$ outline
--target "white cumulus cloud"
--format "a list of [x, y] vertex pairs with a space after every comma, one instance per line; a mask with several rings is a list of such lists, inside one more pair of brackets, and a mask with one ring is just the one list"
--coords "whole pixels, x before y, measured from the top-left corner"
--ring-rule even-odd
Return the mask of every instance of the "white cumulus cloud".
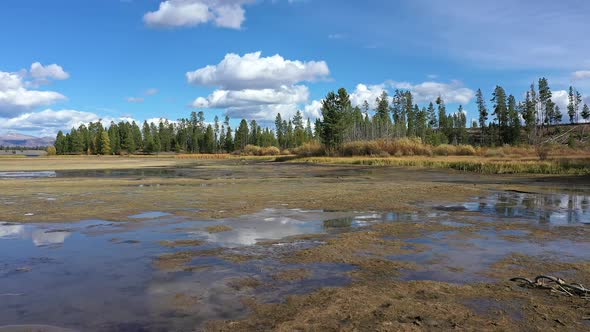
[[297, 60], [288, 60], [277, 54], [269, 57], [261, 57], [261, 51], [253, 53], [249, 53], [242, 56], [233, 53], [227, 54], [219, 64], [206, 66], [186, 74], [189, 83], [197, 85], [214, 86], [230, 90], [275, 88], [285, 85], [290, 85], [305, 81], [315, 81], [329, 78], [330, 72], [327, 63], [323, 61], [313, 61], [305, 62]]
[[565, 115], [567, 112], [567, 107], [569, 103], [569, 98], [568, 91], [564, 90], [558, 90], [556, 91], [552, 91], [552, 95], [551, 100], [560, 108], [565, 120]]
[[393, 89], [397, 89], [411, 91], [414, 98], [415, 103], [423, 103], [434, 102], [440, 95], [446, 103], [452, 103], [467, 104], [473, 99], [475, 95], [474, 91], [463, 86], [463, 84], [457, 81], [453, 81], [450, 83], [445, 83], [430, 81], [414, 84], [407, 82], [388, 81], [384, 83], [372, 85], [358, 84], [355, 89], [350, 94], [351, 103], [355, 106], [362, 106], [366, 100], [372, 109], [376, 107], [376, 99], [381, 96], [382, 92], [385, 91], [389, 94], [391, 103], [391, 98], [394, 92]]
[[252, 89], [239, 90], [235, 91], [229, 90], [216, 90], [211, 95], [206, 98], [197, 98], [192, 105], [199, 108], [226, 108], [276, 104], [297, 104], [307, 102], [309, 95], [309, 89], [305, 86], [297, 85], [295, 86], [283, 86], [277, 89], [262, 89], [258, 90]]
[[376, 99], [381, 96], [382, 92], [387, 90], [386, 85], [382, 84], [372, 85], [358, 84], [353, 92], [350, 93], [350, 99], [353, 106], [357, 106], [361, 107], [366, 100], [371, 108], [376, 108]]
[[234, 29], [240, 29], [245, 19], [245, 14], [244, 5], [253, 2], [250, 0], [168, 0], [160, 3], [158, 10], [146, 13], [143, 18], [145, 23], [150, 26], [157, 27], [191, 27], [210, 22], [213, 22], [216, 26]]
[[38, 112], [25, 113], [16, 117], [3, 119], [0, 122], [0, 128], [3, 129], [29, 131], [34, 131], [46, 133], [51, 133], [56, 132], [61, 129], [67, 129], [91, 122], [98, 121], [99, 117], [95, 114], [90, 112], [85, 112], [73, 110], [57, 110], [48, 109]]
[[290, 116], [294, 114], [298, 108], [298, 104], [303, 104], [307, 102], [309, 98], [309, 90], [306, 86], [300, 85], [294, 86], [283, 86], [276, 89], [263, 89], [225, 90], [216, 90], [206, 98], [200, 97], [193, 101], [192, 106], [196, 108], [210, 108], [225, 109], [229, 116], [251, 118], [261, 120], [273, 120], [278, 111], [284, 116]]
[[475, 97], [475, 92], [468, 88], [464, 87], [462, 83], [458, 81], [453, 81], [450, 83], [443, 83], [431, 81], [420, 83], [415, 85], [407, 82], [392, 82], [393, 87], [411, 91], [414, 97], [414, 101], [417, 103], [421, 103], [434, 102], [440, 95], [446, 103], [452, 103], [467, 104]]
[[65, 96], [57, 92], [50, 91], [32, 90], [28, 89], [27, 84], [24, 80], [21, 74], [0, 71], [0, 117], [9, 117], [21, 114], [40, 106], [46, 106], [65, 99]]
[[[288, 60], [277, 54], [269, 57], [262, 57], [260, 51], [241, 56], [233, 53], [227, 54], [219, 64], [206, 66], [186, 74], [188, 82], [196, 85], [213, 86], [219, 88], [206, 97], [199, 97], [193, 101], [192, 106], [196, 108], [209, 108], [224, 109], [230, 117], [254, 119], [264, 121], [273, 121], [278, 112], [285, 118], [290, 117], [295, 114], [298, 109], [308, 103], [310, 94], [308, 87], [299, 83], [326, 79], [330, 76], [328, 65], [323, 61], [312, 61]], [[303, 110], [306, 116], [316, 117], [317, 111], [308, 108]]]
[[45, 66], [38, 62], [36, 62], [31, 65], [30, 72], [31, 77], [38, 79], [47, 79], [64, 80], [69, 78], [70, 76], [62, 67], [56, 64], [52, 64]]

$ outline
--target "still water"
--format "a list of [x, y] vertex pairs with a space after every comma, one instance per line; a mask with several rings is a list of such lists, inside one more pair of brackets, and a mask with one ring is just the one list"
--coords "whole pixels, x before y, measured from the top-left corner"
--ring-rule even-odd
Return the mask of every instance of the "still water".
[[[122, 223], [94, 220], [57, 224], [17, 224], [6, 221], [0, 224], [0, 331], [19, 331], [15, 325], [27, 326], [39, 325], [40, 331], [55, 331], [58, 327], [82, 331], [191, 331], [214, 319], [239, 319], [249, 312], [239, 298], [255, 295], [259, 301], [269, 302], [280, 301], [285, 295], [309, 292], [321, 287], [345, 285], [351, 281], [347, 273], [356, 268], [343, 264], [285, 264], [280, 261], [281, 254], [322, 244], [321, 240], [282, 240], [296, 235], [350, 232], [375, 223], [386, 222], [437, 222], [459, 229], [484, 221], [528, 223], [537, 227], [569, 226], [586, 228], [590, 220], [589, 197], [581, 195], [545, 195], [508, 192], [495, 192], [462, 204], [437, 207], [419, 207], [415, 213], [341, 212], [277, 208], [229, 219], [210, 221], [189, 220], [158, 211], [148, 211], [130, 217], [137, 221]], [[558, 239], [539, 243], [509, 241], [504, 236], [527, 236], [527, 231], [495, 230], [492, 226], [481, 229], [473, 238], [460, 238], [455, 231], [437, 232], [406, 240], [409, 246], [424, 245], [429, 249], [416, 253], [389, 257], [394, 260], [413, 261], [423, 268], [402, 273], [401, 280], [435, 280], [460, 283], [490, 280], [482, 271], [511, 253], [558, 255], [567, 260], [585, 259], [590, 249], [590, 243]], [[153, 262], [161, 255], [185, 250], [209, 252], [192, 259], [188, 270], [172, 271], [159, 269]], [[272, 277], [278, 272], [298, 268], [308, 269], [312, 273], [303, 280], [280, 281]], [[237, 263], [216, 255], [214, 249], [221, 249], [243, 254], [256, 255], [255, 259]], [[255, 278], [270, 286], [257, 289], [233, 287], [231, 282], [237, 278]], [[193, 247], [171, 248], [160, 244], [164, 240], [195, 240]], [[225, 232], [208, 232], [207, 227], [218, 225], [228, 226]], [[275, 240], [272, 245], [260, 245], [260, 241]]]

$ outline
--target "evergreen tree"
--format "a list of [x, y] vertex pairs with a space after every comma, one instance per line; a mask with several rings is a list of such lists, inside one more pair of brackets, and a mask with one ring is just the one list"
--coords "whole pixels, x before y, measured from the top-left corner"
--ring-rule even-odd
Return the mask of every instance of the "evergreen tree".
[[135, 136], [133, 132], [133, 128], [130, 124], [126, 123], [120, 123], [120, 126], [119, 126], [121, 134], [121, 149], [126, 151], [131, 154], [135, 153], [136, 151], [136, 147]]
[[576, 100], [576, 95], [572, 86], [569, 87], [568, 98], [568, 104], [567, 106], [569, 119], [572, 124], [575, 122], [577, 113]]
[[205, 133], [203, 143], [203, 148], [200, 150], [204, 153], [214, 153], [216, 148], [215, 135], [213, 127], [211, 125], [207, 125]]
[[278, 142], [279, 146], [281, 149], [286, 147], [285, 140], [285, 136], [284, 134], [285, 130], [283, 127], [283, 121], [280, 113], [277, 113], [275, 120], [275, 128]]
[[109, 136], [107, 131], [102, 130], [99, 132], [99, 136], [96, 139], [96, 151], [95, 153], [99, 155], [107, 155], [111, 154], [111, 148]]
[[428, 111], [428, 120], [429, 128], [437, 128], [438, 126], [438, 122], [434, 106], [432, 102], [430, 102], [428, 108], [427, 113]]
[[216, 115], [214, 118], [214, 125], [213, 130], [214, 128], [214, 133], [215, 149], [214, 149], [216, 153], [219, 151], [220, 147], [220, 141], [221, 143], [220, 134], [220, 125], [218, 116]]
[[66, 153], [67, 151], [67, 143], [66, 138], [61, 130], [59, 130], [54, 145], [57, 154], [61, 155]]
[[135, 121], [133, 121], [131, 125], [131, 127], [133, 135], [133, 141], [135, 145], [135, 149], [133, 150], [143, 149], [143, 145], [142, 134], [141, 130]]
[[552, 123], [557, 124], [561, 123], [563, 115], [559, 107], [559, 106], [553, 103], [554, 107], [554, 111], [552, 113]]
[[150, 154], [154, 152], [154, 140], [152, 134], [151, 129], [147, 121], [144, 121], [143, 125], [142, 134], [143, 138], [142, 145], [143, 152], [146, 153]]
[[248, 143], [253, 145], [260, 146], [260, 141], [261, 129], [256, 121], [257, 120], [252, 120], [251, 119], [249, 128], [250, 130], [249, 134]]
[[[383, 91], [381, 95], [376, 100], [377, 107], [374, 121], [375, 120], [377, 123], [378, 133], [379, 137], [385, 137], [389, 136], [389, 128], [391, 125], [391, 119], [389, 115], [390, 108], [389, 107], [389, 97], [386, 91]], [[345, 112], [344, 108], [340, 107], [340, 112]]]
[[449, 128], [453, 126], [449, 124], [448, 123], [448, 118], [446, 112], [446, 107], [444, 101], [441, 96], [438, 96], [437, 100], [436, 98], [436, 102], [438, 109], [438, 118], [439, 122], [438, 125], [439, 131], [442, 135], [440, 140], [438, 141], [444, 142], [448, 141], [450, 135], [449, 130]]
[[242, 119], [236, 132], [234, 141], [234, 145], [236, 150], [243, 150], [246, 145], [248, 144], [249, 132], [248, 124], [246, 120]]
[[228, 121], [226, 127], [227, 127], [226, 131], [225, 140], [225, 144], [224, 144], [226, 152], [233, 152], [234, 150], [234, 143], [232, 135], [232, 130], [230, 126]]
[[542, 125], [550, 124], [554, 107], [551, 100], [552, 95], [547, 79], [543, 77], [539, 79], [538, 89], [539, 89], [538, 101], [539, 101], [541, 111], [539, 115], [541, 116], [540, 122]]
[[111, 122], [108, 131], [109, 138], [111, 150], [112, 155], [113, 154], [119, 154], [121, 146], [120, 145], [120, 135], [118, 126], [113, 122]]
[[299, 146], [303, 145], [306, 139], [306, 134], [303, 119], [302, 113], [298, 110], [294, 116], [293, 118], [294, 134], [294, 146]]
[[149, 126], [152, 138], [152, 152], [157, 153], [161, 151], [161, 140], [158, 129], [154, 123], [152, 122]]
[[345, 89], [341, 88], [336, 95], [334, 92], [329, 92], [322, 102], [322, 106], [321, 110], [323, 118], [321, 125], [320, 137], [322, 142], [330, 152], [338, 149], [343, 142], [343, 128], [345, 112], [345, 108], [350, 105], [349, 97]]
[[486, 125], [488, 118], [488, 110], [485, 101], [485, 99], [481, 90], [482, 89], [478, 89], [476, 94], [478, 111], [479, 115], [480, 139], [480, 144], [483, 145], [485, 144], [485, 131]]
[[584, 120], [587, 121], [590, 119], [590, 109], [588, 105], [586, 104], [584, 104], [581, 115]]
[[517, 106], [516, 100], [514, 96], [510, 95], [508, 99], [508, 133], [506, 139], [509, 144], [516, 144], [520, 141], [521, 122], [519, 113], [518, 109], [523, 107], [521, 106]]
[[[84, 152], [84, 138], [81, 130], [77, 130], [73, 128], [72, 127], [70, 134], [69, 148], [69, 152], [78, 154]], [[82, 126], [79, 127], [82, 128]]]
[[499, 133], [499, 137], [502, 144], [508, 143], [510, 134], [508, 128], [508, 123], [509, 119], [508, 112], [507, 99], [505, 91], [501, 86], [496, 86], [491, 100], [494, 104], [493, 109], [494, 109], [493, 114], [495, 116], [498, 127]]

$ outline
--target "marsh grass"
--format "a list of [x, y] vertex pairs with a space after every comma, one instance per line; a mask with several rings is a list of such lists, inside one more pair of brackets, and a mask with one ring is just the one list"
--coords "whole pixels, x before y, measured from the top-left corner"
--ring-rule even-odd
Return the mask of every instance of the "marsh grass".
[[236, 153], [237, 155], [248, 156], [274, 156], [282, 154], [279, 148], [273, 146], [267, 147], [261, 147], [254, 145], [246, 145], [243, 150]]
[[430, 158], [380, 158], [358, 157], [343, 158], [329, 157], [313, 157], [309, 158], [299, 158], [292, 161], [320, 164], [346, 164], [372, 166], [389, 166], [408, 167], [441, 168], [485, 174], [560, 174], [583, 175], [590, 174], [590, 159], [562, 159], [541, 161], [539, 160], [493, 160], [478, 158], [472, 158], [468, 159], [460, 158], [448, 158], [444, 159]]

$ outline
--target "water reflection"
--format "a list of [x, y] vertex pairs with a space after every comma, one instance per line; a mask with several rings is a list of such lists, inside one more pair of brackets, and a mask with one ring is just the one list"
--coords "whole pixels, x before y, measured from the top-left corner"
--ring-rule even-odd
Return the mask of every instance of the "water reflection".
[[56, 177], [56, 172], [54, 171], [14, 171], [12, 172], [0, 172], [0, 179], [5, 178], [5, 179], [16, 178], [39, 178], [52, 177]]
[[479, 197], [476, 202], [464, 203], [464, 207], [469, 211], [500, 217], [513, 218], [517, 217], [531, 219], [540, 224], [565, 225], [580, 223], [590, 223], [590, 196], [573, 194], [537, 194], [514, 192], [500, 192], [489, 196], [483, 197]]
[[62, 230], [51, 230], [39, 229], [34, 226], [12, 224], [8, 223], [0, 224], [0, 240], [5, 239], [12, 239], [31, 240], [35, 246], [41, 246], [60, 245], [64, 243], [65, 241], [71, 234], [70, 232]]
[[[91, 220], [67, 224], [67, 230], [63, 224], [0, 224], [0, 294], [18, 294], [18, 296], [0, 296], [0, 324], [46, 324], [71, 328], [83, 331], [146, 331], [159, 330], [191, 331], [210, 319], [238, 319], [248, 312], [240, 297], [253, 294], [254, 290], [237, 290], [227, 284], [231, 278], [256, 278], [275, 286], [259, 291], [265, 301], [277, 301], [280, 297], [293, 293], [313, 290], [323, 286], [337, 286], [350, 281], [345, 274], [351, 267], [325, 265], [299, 265], [312, 271], [310, 278], [285, 284], [271, 278], [273, 274], [289, 267], [278, 260], [276, 255], [255, 255], [258, 259], [240, 263], [227, 261], [206, 250], [221, 247], [236, 247], [236, 254], [255, 253], [256, 248], [280, 252], [310, 245], [300, 242], [291, 246], [250, 246], [263, 239], [278, 239], [286, 236], [329, 231], [323, 228], [323, 220], [343, 218], [348, 213], [278, 209], [268, 209], [254, 214], [218, 221], [192, 221], [180, 218], [147, 219], [140, 222], [114, 223], [98, 220]], [[189, 262], [190, 271], [171, 271], [154, 269], [153, 260], [160, 255], [185, 250], [205, 250], [206, 254]], [[203, 238], [206, 243], [188, 248], [173, 248], [162, 246], [158, 242]], [[208, 233], [206, 227], [218, 224], [230, 225], [232, 231], [220, 233]]]
[[560, 239], [552, 240], [541, 243], [524, 241], [512, 241], [504, 238], [504, 236], [525, 236], [529, 232], [520, 230], [503, 230], [487, 229], [476, 233], [475, 237], [461, 237], [454, 231], [446, 231], [433, 233], [423, 237], [409, 240], [406, 242], [427, 245], [428, 249], [420, 252], [401, 255], [391, 256], [392, 259], [418, 263], [424, 268], [413, 271], [404, 271], [402, 280], [430, 280], [455, 283], [464, 283], [488, 281], [492, 279], [483, 273], [496, 262], [513, 253], [556, 259], [569, 262], [587, 259], [587, 254], [590, 250], [590, 242], [577, 242]]

